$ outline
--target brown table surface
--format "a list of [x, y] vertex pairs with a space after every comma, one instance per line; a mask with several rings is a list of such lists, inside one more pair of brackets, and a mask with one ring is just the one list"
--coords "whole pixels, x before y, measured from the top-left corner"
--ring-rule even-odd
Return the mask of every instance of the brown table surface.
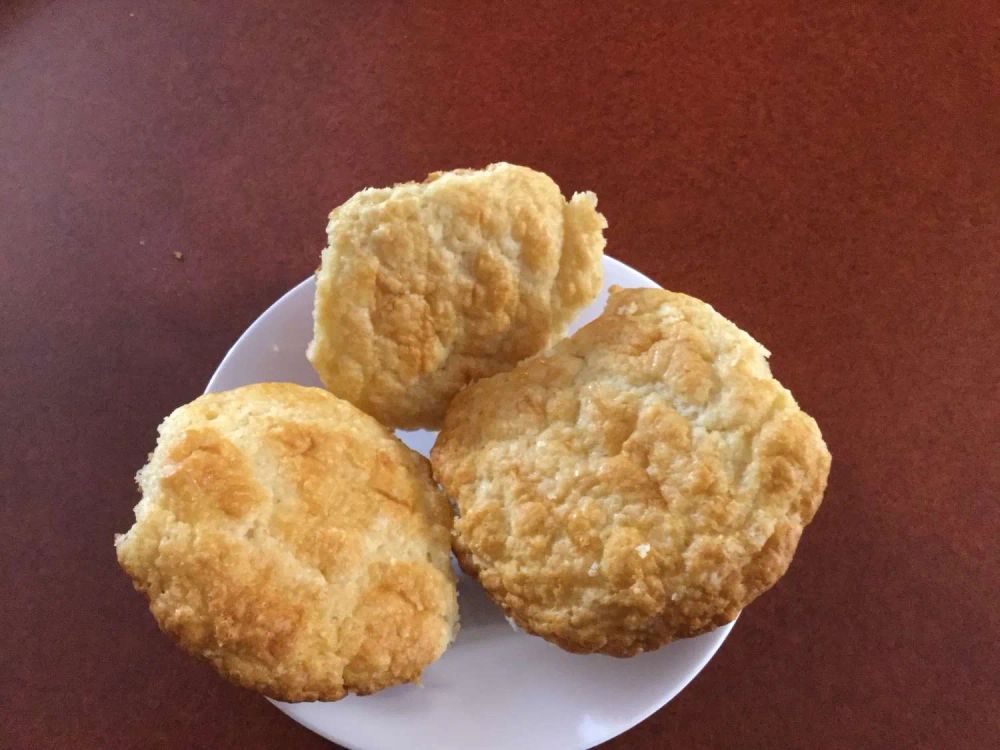
[[655, 11], [640, 4], [252, 2], [6, 2], [0, 15], [0, 748], [320, 748], [325, 743], [254, 695], [226, 684], [163, 637], [114, 560], [111, 537], [129, 526], [137, 496], [133, 481], [165, 413], [200, 393], [226, 349], [261, 311], [316, 267], [328, 211], [359, 188], [422, 177], [427, 171], [507, 160], [546, 170], [567, 190], [594, 189], [610, 224], [607, 250], [667, 286], [706, 299], [773, 350], [772, 369], [820, 424], [835, 459], [826, 499], [784, 581], [746, 611], [717, 657], [679, 697], [608, 748], [973, 748], [1000, 743], [1000, 616], [997, 548], [1000, 537], [1000, 13], [992, 2], [767, 5], [676, 3]]

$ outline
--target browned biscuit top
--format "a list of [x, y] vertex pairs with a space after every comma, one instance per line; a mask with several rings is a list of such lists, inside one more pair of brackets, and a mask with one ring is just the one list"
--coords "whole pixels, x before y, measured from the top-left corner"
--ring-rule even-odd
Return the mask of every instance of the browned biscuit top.
[[527, 168], [500, 163], [481, 170], [462, 170], [431, 174], [424, 183], [404, 183], [391, 188], [362, 190], [330, 214], [328, 241], [317, 276], [313, 338], [307, 354], [327, 388], [388, 425], [405, 428], [438, 427], [451, 397], [468, 382], [509, 368], [559, 337], [579, 309], [590, 302], [600, 290], [604, 219], [597, 211], [593, 193], [577, 193], [568, 202], [548, 175]]
[[443, 653], [457, 626], [457, 593], [449, 562], [451, 510], [422, 457], [408, 449], [375, 420], [324, 390], [271, 382], [203, 396], [173, 412], [161, 426], [156, 449], [137, 477], [142, 493], [133, 527], [115, 540], [119, 562], [148, 597], [156, 622], [188, 651], [207, 660], [230, 680], [282, 700], [337, 700], [348, 692], [369, 693], [393, 684], [418, 680], [423, 668]]
[[791, 394], [771, 376], [763, 347], [703, 302], [681, 294], [651, 289], [613, 290], [603, 315], [568, 339], [510, 371], [472, 384], [454, 399], [431, 457], [435, 475], [459, 507], [454, 544], [460, 559], [519, 626], [574, 651], [630, 655], [726, 623], [787, 570], [803, 527], [814, 516], [825, 487], [831, 459], [814, 420], [799, 409]]

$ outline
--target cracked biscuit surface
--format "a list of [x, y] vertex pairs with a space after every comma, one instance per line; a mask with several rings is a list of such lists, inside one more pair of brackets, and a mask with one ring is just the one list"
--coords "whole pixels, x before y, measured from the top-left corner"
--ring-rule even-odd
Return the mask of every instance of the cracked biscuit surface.
[[314, 333], [307, 355], [326, 387], [388, 425], [405, 428], [438, 427], [450, 400], [467, 382], [508, 369], [560, 337], [578, 310], [593, 300], [601, 287], [605, 218], [597, 211], [594, 193], [575, 193], [568, 202], [547, 174], [501, 162], [483, 169], [433, 173], [422, 183], [404, 183], [391, 188], [362, 190], [330, 214], [328, 240], [316, 278]]
[[283, 701], [337, 700], [349, 692], [365, 694], [396, 684], [419, 680], [422, 669], [443, 653], [457, 629], [457, 592], [449, 562], [452, 509], [432, 479], [426, 460], [406, 447], [374, 419], [322, 389], [269, 382], [203, 396], [173, 412], [160, 426], [157, 447], [137, 477], [142, 493], [133, 527], [115, 540], [118, 561], [148, 599], [155, 619], [185, 650], [208, 661], [227, 679]]
[[629, 656], [724, 624], [781, 577], [790, 563], [802, 530], [820, 505], [831, 460], [815, 421], [799, 409], [791, 394], [772, 377], [764, 348], [702, 301], [666, 290], [613, 288], [603, 315], [548, 351], [463, 390], [452, 402], [432, 455], [433, 473], [458, 506], [453, 545], [464, 569], [475, 576], [518, 626], [572, 651]]

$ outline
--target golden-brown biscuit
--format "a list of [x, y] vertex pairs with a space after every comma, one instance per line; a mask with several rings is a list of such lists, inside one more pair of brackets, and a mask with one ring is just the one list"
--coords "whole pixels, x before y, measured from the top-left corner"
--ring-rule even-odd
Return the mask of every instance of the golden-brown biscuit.
[[802, 531], [820, 505], [831, 459], [814, 420], [799, 409], [791, 394], [771, 376], [764, 348], [701, 300], [663, 290], [614, 288], [602, 316], [547, 352], [467, 388], [453, 400], [431, 457], [435, 476], [458, 505], [454, 544], [460, 561], [520, 627], [572, 651], [628, 656], [723, 625], [785, 573]]
[[206, 660], [231, 681], [284, 701], [337, 700], [348, 692], [367, 694], [394, 684], [419, 680], [422, 669], [443, 653], [457, 627], [457, 593], [450, 562], [451, 507], [432, 480], [426, 460], [403, 445], [371, 417], [322, 389], [270, 382], [207, 395], [174, 411], [160, 426], [157, 448], [137, 477], [142, 493], [133, 527], [115, 540], [118, 560], [150, 602], [150, 610], [160, 626], [191, 653]]
[[422, 183], [404, 183], [388, 189], [364, 189], [331, 213], [328, 228], [329, 241], [317, 277], [313, 339], [307, 354], [326, 387], [388, 425], [405, 428], [438, 427], [451, 397], [470, 381], [507, 369], [560, 337], [577, 311], [594, 299], [601, 286], [604, 218], [597, 210], [594, 193], [576, 193], [567, 203], [556, 184], [545, 173], [500, 162], [484, 169], [433, 173]]

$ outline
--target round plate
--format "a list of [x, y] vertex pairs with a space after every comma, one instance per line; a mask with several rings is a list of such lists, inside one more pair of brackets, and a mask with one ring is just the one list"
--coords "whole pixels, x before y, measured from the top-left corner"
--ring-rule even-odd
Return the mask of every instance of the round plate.
[[[700, 672], [728, 635], [734, 623], [698, 637], [676, 641], [660, 650], [624, 660], [602, 655], [572, 655], [536, 637], [515, 631], [474, 580], [459, 572], [461, 628], [458, 637], [441, 658], [425, 670], [422, 685], [397, 686], [369, 697], [350, 696], [336, 703], [274, 703], [280, 710], [323, 737], [353, 750], [395, 750], [399, 748], [510, 750], [589, 748], [624, 732], [667, 703]], [[255, 382], [282, 381], [319, 386], [320, 382], [304, 354], [311, 337], [314, 278], [310, 277], [286, 293], [247, 329], [219, 365], [206, 391], [225, 390]], [[608, 286], [654, 287], [659, 285], [621, 262], [605, 256], [603, 293], [577, 318], [572, 330], [595, 318], [605, 307]], [[411, 448], [427, 456], [437, 433], [427, 431], [397, 432]]]

